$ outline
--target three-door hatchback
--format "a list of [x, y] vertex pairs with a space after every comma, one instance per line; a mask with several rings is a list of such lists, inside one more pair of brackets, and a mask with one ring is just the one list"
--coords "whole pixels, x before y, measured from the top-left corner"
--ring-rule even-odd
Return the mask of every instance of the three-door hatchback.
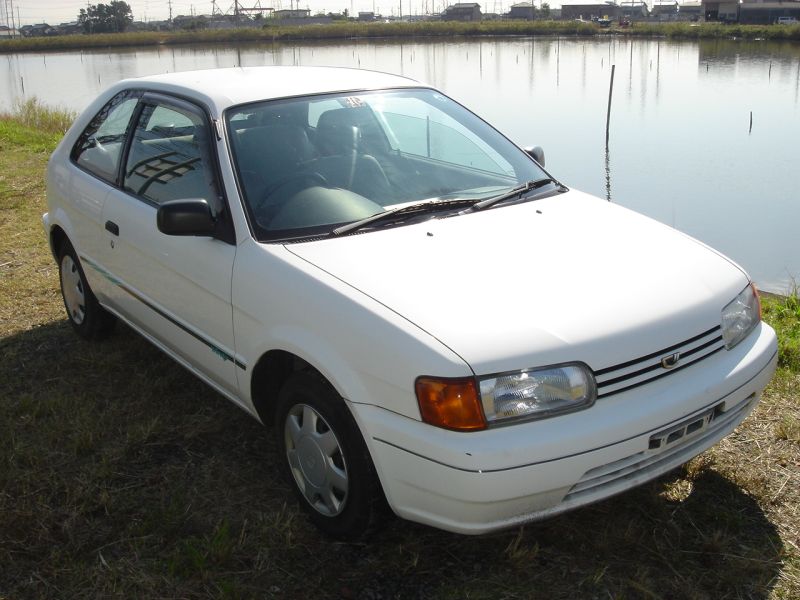
[[405, 78], [362, 70], [295, 67], [263, 67], [188, 72], [123, 81], [102, 94], [75, 123], [49, 160], [46, 229], [58, 265], [65, 306], [72, 326], [83, 338], [102, 338], [119, 318], [223, 395], [277, 431], [285, 473], [314, 523], [332, 535], [354, 537], [369, 529], [385, 502], [400, 517], [462, 533], [481, 533], [548, 516], [620, 493], [689, 460], [731, 432], [753, 409], [776, 367], [777, 348], [774, 330], [761, 322], [758, 296], [746, 273], [733, 262], [686, 235], [618, 206], [568, 188], [545, 170], [541, 150], [524, 151], [444, 93]]

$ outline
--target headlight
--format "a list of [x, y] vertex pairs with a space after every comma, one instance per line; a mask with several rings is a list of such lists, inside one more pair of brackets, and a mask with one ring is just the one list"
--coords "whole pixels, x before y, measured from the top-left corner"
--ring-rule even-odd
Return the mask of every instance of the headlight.
[[489, 425], [506, 419], [523, 418], [539, 418], [583, 408], [592, 404], [596, 397], [596, 386], [593, 376], [587, 367], [581, 364], [569, 364], [560, 366], [502, 374], [480, 379], [479, 384], [480, 395], [486, 420]]
[[721, 327], [723, 339], [727, 349], [733, 348], [749, 334], [761, 320], [760, 300], [755, 286], [751, 283], [731, 302], [722, 309]]

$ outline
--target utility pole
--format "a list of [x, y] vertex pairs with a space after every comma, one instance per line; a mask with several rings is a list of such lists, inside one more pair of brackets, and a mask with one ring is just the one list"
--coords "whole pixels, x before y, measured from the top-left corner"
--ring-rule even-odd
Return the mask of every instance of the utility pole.
[[172, 28], [173, 24], [172, 4], [172, 0], [168, 0], [169, 12], [169, 18], [170, 28]]

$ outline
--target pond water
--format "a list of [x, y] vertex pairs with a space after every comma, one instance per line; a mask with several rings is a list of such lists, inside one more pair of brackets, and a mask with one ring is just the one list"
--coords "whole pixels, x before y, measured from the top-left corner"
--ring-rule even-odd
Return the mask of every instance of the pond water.
[[[544, 146], [548, 170], [569, 185], [634, 209], [688, 233], [733, 258], [748, 270], [762, 289], [785, 293], [800, 277], [800, 174], [795, 146], [800, 140], [800, 45], [765, 42], [544, 38], [521, 37], [456, 39], [407, 42], [394, 41], [163, 47], [0, 56], [0, 110], [8, 110], [15, 100], [36, 96], [47, 104], [80, 110], [102, 89], [121, 78], [199, 68], [266, 65], [333, 65], [374, 69], [401, 74], [430, 83], [477, 112], [519, 144]], [[606, 146], [606, 121], [612, 65], [614, 70], [609, 139]]]

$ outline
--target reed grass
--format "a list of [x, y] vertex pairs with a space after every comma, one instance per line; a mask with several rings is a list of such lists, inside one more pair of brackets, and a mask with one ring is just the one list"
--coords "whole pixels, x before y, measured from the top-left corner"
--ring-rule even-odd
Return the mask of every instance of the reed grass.
[[796, 285], [792, 285], [786, 296], [776, 296], [762, 300], [762, 308], [764, 319], [771, 323], [778, 333], [779, 349], [779, 365], [800, 374], [800, 291]]
[[0, 53], [119, 47], [185, 44], [190, 43], [257, 42], [385, 38], [416, 38], [450, 36], [528, 36], [533, 35], [584, 36], [607, 35], [645, 37], [665, 37], [678, 39], [727, 38], [784, 40], [800, 40], [800, 25], [788, 26], [730, 25], [716, 23], [636, 23], [628, 28], [602, 28], [593, 23], [573, 21], [501, 21], [455, 22], [430, 21], [409, 23], [403, 22], [379, 23], [337, 22], [322, 25], [282, 26], [270, 23], [260, 28], [253, 27], [232, 29], [161, 32], [129, 32], [118, 34], [79, 35], [17, 39], [0, 42]]
[[77, 115], [74, 111], [60, 108], [55, 108], [45, 105], [35, 96], [26, 100], [18, 100], [14, 103], [13, 110], [10, 114], [0, 114], [0, 119], [11, 119], [24, 126], [49, 134], [64, 134], [71, 125]]

